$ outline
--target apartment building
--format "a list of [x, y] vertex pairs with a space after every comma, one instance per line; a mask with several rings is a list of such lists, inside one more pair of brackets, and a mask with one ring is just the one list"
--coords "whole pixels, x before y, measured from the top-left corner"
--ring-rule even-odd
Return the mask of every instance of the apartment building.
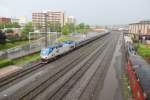
[[47, 22], [47, 24], [52, 24], [53, 25], [60, 24], [61, 26], [61, 28], [64, 24], [64, 11], [59, 11], [50, 10], [46, 11], [36, 12], [32, 13], [32, 19], [33, 25], [35, 30], [44, 31], [45, 26], [45, 22]]

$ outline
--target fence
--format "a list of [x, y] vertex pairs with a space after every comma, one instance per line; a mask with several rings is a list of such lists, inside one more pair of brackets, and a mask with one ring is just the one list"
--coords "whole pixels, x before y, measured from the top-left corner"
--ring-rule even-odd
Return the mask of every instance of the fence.
[[[34, 40], [34, 41], [28, 43], [28, 44], [20, 46], [18, 46], [14, 48], [12, 48], [2, 52], [0, 52], [0, 59], [5, 59], [9, 58], [10, 59], [14, 59], [27, 55], [37, 52], [38, 52], [42, 49], [40, 48], [44, 48], [45, 44], [45, 37], [41, 36], [40, 37], [38, 40]], [[48, 45], [52, 45], [59, 36], [60, 38], [60, 35], [54, 34], [50, 34], [52, 35], [48, 35]]]

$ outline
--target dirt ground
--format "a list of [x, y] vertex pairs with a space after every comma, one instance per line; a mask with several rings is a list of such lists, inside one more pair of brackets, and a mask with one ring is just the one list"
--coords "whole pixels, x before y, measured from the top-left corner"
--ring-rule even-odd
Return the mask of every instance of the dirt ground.
[[150, 57], [145, 57], [147, 58], [143, 58], [150, 64]]

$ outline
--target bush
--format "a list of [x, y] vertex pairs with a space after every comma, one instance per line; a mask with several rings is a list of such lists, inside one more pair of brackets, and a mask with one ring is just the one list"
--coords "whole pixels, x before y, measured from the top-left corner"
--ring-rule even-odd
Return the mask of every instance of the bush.
[[0, 68], [7, 67], [5, 66], [13, 65], [13, 62], [10, 60], [0, 60]]
[[11, 29], [8, 29], [4, 32], [8, 33], [12, 33], [15, 32]]

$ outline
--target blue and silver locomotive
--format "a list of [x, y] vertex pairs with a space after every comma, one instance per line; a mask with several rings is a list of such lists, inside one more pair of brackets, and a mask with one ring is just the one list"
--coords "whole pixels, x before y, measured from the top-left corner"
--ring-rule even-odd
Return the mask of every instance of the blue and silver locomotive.
[[71, 50], [75, 48], [75, 45], [76, 43], [72, 41], [67, 41], [62, 43], [52, 46], [47, 47], [49, 48], [43, 48], [41, 51], [40, 55], [42, 62], [48, 63], [47, 62], [51, 59], [56, 58], [58, 56], [70, 51]]

